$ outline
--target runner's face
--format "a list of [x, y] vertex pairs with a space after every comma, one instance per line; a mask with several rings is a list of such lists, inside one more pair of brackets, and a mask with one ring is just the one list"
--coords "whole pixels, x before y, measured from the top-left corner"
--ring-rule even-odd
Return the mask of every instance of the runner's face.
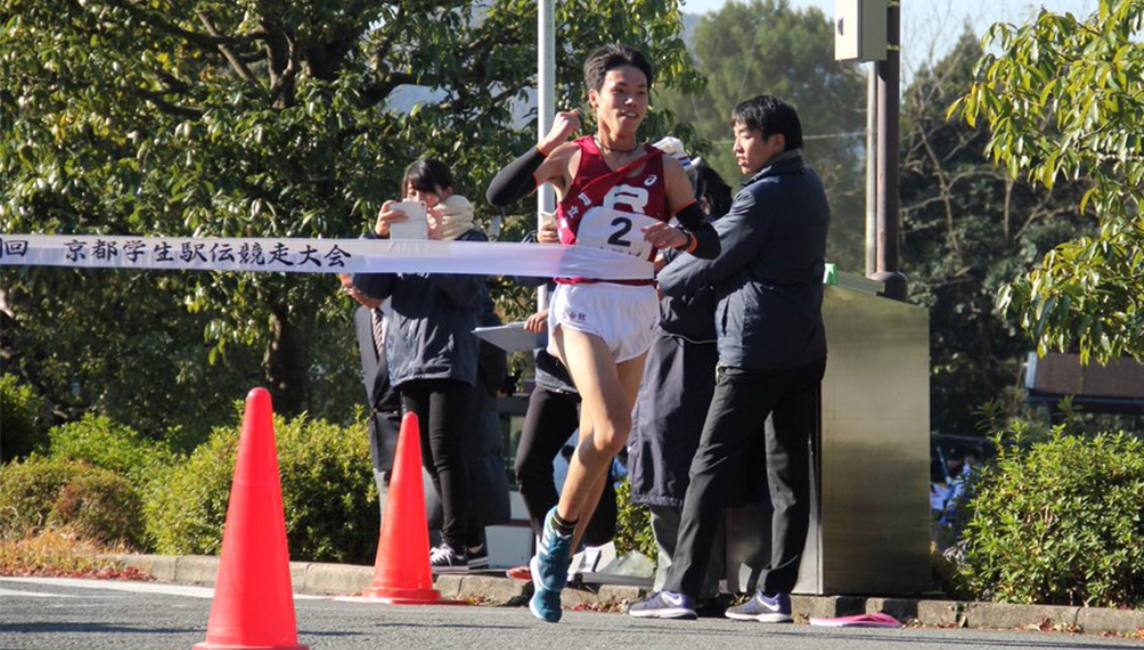
[[608, 131], [617, 134], [635, 133], [646, 114], [648, 106], [648, 85], [646, 75], [637, 68], [630, 66], [624, 66], [607, 71], [603, 85], [599, 91], [589, 91], [589, 101], [596, 110], [598, 123], [607, 127]]

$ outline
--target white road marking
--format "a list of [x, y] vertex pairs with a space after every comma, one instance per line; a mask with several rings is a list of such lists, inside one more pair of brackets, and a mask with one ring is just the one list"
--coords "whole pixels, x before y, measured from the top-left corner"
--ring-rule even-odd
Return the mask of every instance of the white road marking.
[[[65, 578], [6, 578], [0, 578], [0, 584], [7, 582], [11, 583], [32, 584], [50, 586], [123, 591], [137, 593], [151, 593], [211, 599], [214, 594], [214, 588], [189, 586], [166, 583], [131, 581], [112, 581]], [[31, 595], [37, 592], [27, 592], [12, 590], [0, 590], [0, 595]], [[298, 594], [293, 594], [296, 600], [322, 599], [324, 597]], [[43, 596], [53, 595], [64, 598], [65, 594], [39, 594]], [[79, 597], [71, 594], [65, 597]]]
[[0, 589], [0, 597], [7, 596], [31, 597], [52, 598], [79, 598], [79, 596], [52, 593], [14, 590]]

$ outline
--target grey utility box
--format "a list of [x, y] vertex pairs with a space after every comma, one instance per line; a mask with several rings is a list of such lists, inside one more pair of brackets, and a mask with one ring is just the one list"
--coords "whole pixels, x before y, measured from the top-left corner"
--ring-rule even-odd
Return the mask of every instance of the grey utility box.
[[888, 0], [836, 0], [835, 11], [835, 60], [846, 62], [864, 62], [885, 60], [887, 51]]

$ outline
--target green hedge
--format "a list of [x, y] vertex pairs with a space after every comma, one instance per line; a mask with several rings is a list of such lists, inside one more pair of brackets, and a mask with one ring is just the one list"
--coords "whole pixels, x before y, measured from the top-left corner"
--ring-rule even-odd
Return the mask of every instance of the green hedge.
[[1000, 449], [997, 461], [976, 471], [970, 483], [962, 533], [963, 555], [958, 572], [962, 582], [976, 597], [1003, 602], [1135, 607], [1144, 606], [1144, 447], [1139, 440], [1123, 433], [1088, 436], [1068, 436], [1060, 426], [1045, 440], [1024, 448]]
[[131, 427], [113, 421], [107, 416], [88, 414], [78, 421], [56, 427], [49, 432], [50, 456], [54, 458], [80, 460], [124, 476], [141, 490], [154, 478], [162, 477], [165, 469], [176, 463], [176, 457], [165, 444], [142, 439]]
[[48, 458], [33, 455], [23, 462], [14, 462], [0, 468], [0, 513], [0, 536], [8, 538], [30, 536], [45, 528], [72, 528], [88, 537], [107, 543], [123, 542], [133, 546], [138, 544], [142, 534], [141, 500], [128, 480], [112, 472], [78, 461]]
[[32, 452], [43, 445], [42, 430], [39, 424], [44, 407], [43, 401], [30, 386], [19, 384], [13, 375], [2, 375], [0, 379], [0, 462], [5, 462], [26, 457]]
[[[365, 424], [343, 428], [303, 416], [290, 420], [274, 419], [290, 557], [295, 560], [373, 564], [379, 529], [377, 495], [372, 472]], [[207, 442], [194, 451], [187, 461], [170, 471], [147, 496], [145, 507], [147, 530], [159, 552], [167, 554], [217, 554], [220, 549], [240, 430], [236, 427], [215, 428]]]

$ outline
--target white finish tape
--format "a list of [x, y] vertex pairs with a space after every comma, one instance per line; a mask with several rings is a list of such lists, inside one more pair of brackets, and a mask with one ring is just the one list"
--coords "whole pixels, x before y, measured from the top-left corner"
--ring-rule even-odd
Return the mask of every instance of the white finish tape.
[[72, 268], [97, 268], [310, 273], [452, 273], [541, 277], [581, 277], [599, 279], [650, 279], [653, 275], [652, 264], [625, 254], [590, 247], [494, 242], [411, 240], [142, 237], [0, 234], [0, 266], [54, 266]]

